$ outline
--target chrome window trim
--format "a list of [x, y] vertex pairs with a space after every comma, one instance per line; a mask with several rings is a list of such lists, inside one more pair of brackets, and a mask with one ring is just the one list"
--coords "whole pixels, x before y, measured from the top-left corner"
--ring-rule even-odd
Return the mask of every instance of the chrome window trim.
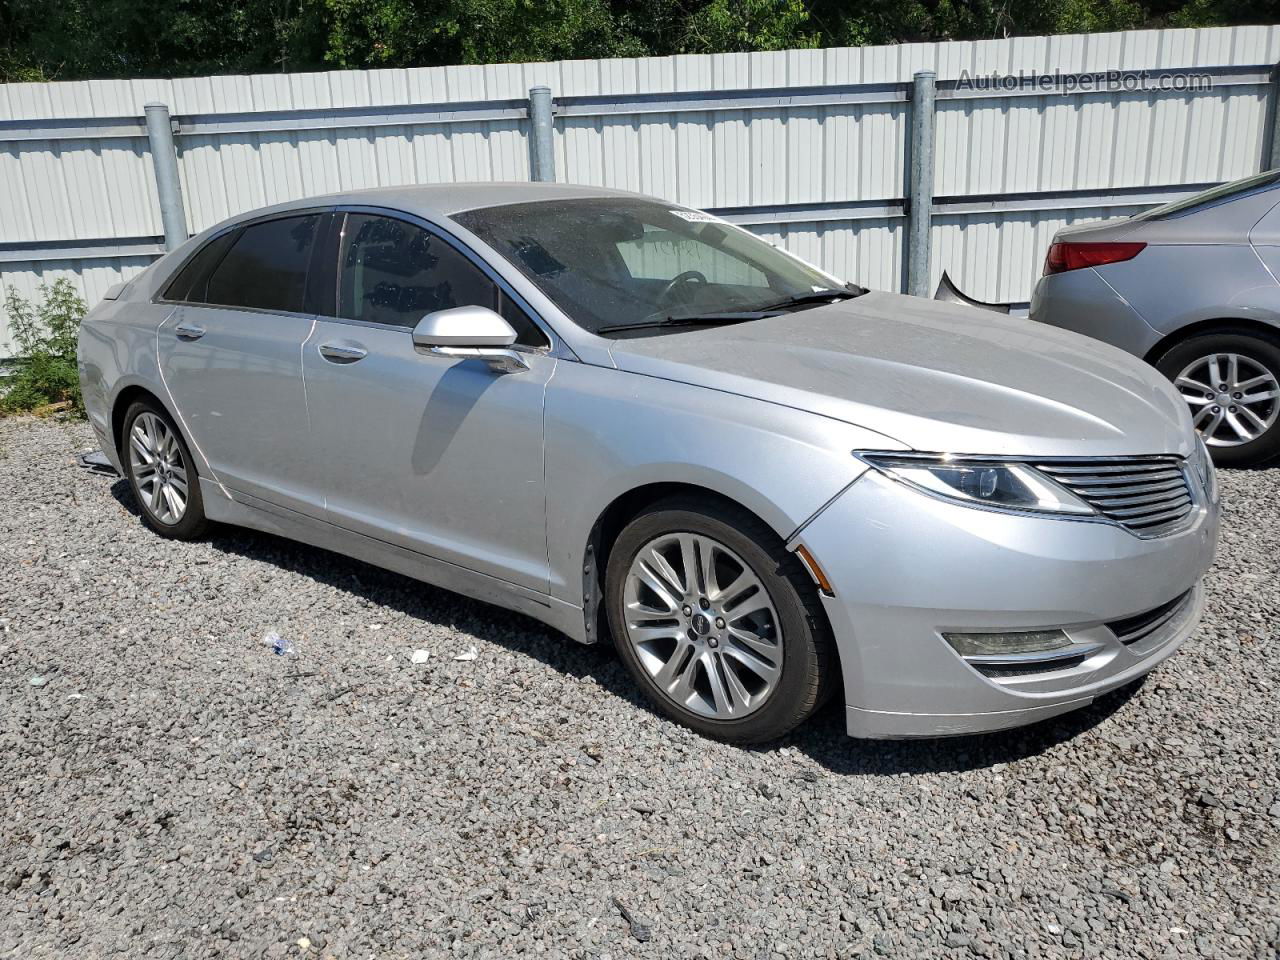
[[[1174, 453], [1125, 456], [1067, 457], [1061, 456], [1033, 457], [1003, 454], [993, 455], [934, 453], [918, 451], [866, 450], [852, 450], [852, 456], [868, 468], [854, 482], [872, 471], [894, 482], [908, 486], [914, 491], [944, 503], [1007, 516], [1024, 517], [1102, 524], [1119, 529], [1140, 540], [1155, 540], [1179, 534], [1190, 528], [1207, 510], [1207, 495], [1199, 482], [1190, 458]], [[1133, 530], [1113, 519], [1099, 514], [1087, 515], [1019, 508], [991, 506], [968, 500], [950, 497], [905, 481], [887, 473], [869, 458], [876, 456], [933, 463], [1014, 463], [1033, 467], [1038, 463], [1072, 464], [1105, 462], [1118, 463], [1176, 460], [1185, 480], [1192, 507], [1179, 523], [1149, 534]], [[1046, 478], [1054, 482], [1054, 478], [1045, 474]]]
[[157, 302], [190, 310], [203, 309], [240, 312], [260, 315], [300, 319], [308, 321], [318, 318], [316, 314], [274, 310], [262, 308], [179, 301], [157, 301]]

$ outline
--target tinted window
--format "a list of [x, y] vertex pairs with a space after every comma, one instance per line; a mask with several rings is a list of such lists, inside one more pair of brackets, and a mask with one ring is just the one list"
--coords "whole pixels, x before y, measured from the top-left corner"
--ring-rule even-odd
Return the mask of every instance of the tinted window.
[[231, 230], [210, 241], [186, 261], [164, 292], [163, 299], [178, 301], [203, 302], [206, 296], [209, 276], [238, 235], [237, 230]]
[[347, 219], [340, 258], [339, 307], [340, 317], [411, 327], [429, 312], [464, 305], [496, 306], [496, 288], [486, 276], [444, 240], [412, 224], [391, 218], [352, 213]]
[[345, 214], [329, 212], [321, 215], [308, 272], [304, 313], [336, 316], [336, 269], [338, 236]]
[[413, 328], [425, 314], [458, 306], [477, 305], [498, 310], [516, 330], [521, 344], [540, 346], [547, 340], [522, 310], [500, 293], [495, 283], [446, 240], [418, 226], [392, 218], [366, 214], [348, 214], [339, 255], [338, 316], [347, 318]]
[[527, 346], [536, 347], [550, 346], [550, 342], [542, 331], [517, 303], [504, 292], [499, 290], [499, 306], [497, 311], [511, 326], [517, 335], [517, 343]]
[[245, 227], [209, 279], [207, 302], [214, 304], [296, 312], [303, 312], [307, 267], [321, 215], [315, 214], [268, 221]]

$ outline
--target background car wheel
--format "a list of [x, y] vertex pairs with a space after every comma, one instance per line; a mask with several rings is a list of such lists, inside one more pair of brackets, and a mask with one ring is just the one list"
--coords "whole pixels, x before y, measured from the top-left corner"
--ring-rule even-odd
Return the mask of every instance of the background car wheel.
[[207, 527], [197, 475], [188, 447], [170, 417], [155, 403], [143, 400], [133, 403], [125, 414], [121, 454], [134, 497], [140, 508], [144, 522], [154, 531], [165, 537], [184, 540], [196, 539], [204, 533]]
[[663, 714], [708, 737], [734, 743], [755, 743], [778, 738], [810, 716], [839, 680], [834, 649], [813, 581], [769, 527], [745, 511], [710, 500], [683, 497], [660, 501], [624, 528], [610, 552], [605, 587], [611, 631], [621, 658], [646, 694]]
[[1250, 332], [1231, 331], [1197, 336], [1174, 346], [1156, 361], [1157, 369], [1173, 382], [1190, 407], [1192, 418], [1217, 464], [1233, 466], [1260, 465], [1280, 455], [1280, 339]]

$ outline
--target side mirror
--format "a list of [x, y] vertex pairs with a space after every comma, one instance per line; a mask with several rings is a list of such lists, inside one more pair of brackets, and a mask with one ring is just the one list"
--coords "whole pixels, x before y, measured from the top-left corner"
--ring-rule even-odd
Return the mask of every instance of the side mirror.
[[510, 349], [517, 339], [517, 334], [507, 321], [490, 308], [472, 305], [447, 309], [429, 313], [421, 319], [412, 332], [412, 339], [416, 349], [424, 350], [435, 356], [457, 359], [481, 359], [498, 372], [513, 373], [528, 369], [528, 364], [517, 351]]
[[517, 335], [508, 322], [493, 310], [480, 306], [462, 306], [429, 313], [420, 320], [413, 330], [413, 341], [415, 346], [426, 347], [507, 347], [515, 343]]

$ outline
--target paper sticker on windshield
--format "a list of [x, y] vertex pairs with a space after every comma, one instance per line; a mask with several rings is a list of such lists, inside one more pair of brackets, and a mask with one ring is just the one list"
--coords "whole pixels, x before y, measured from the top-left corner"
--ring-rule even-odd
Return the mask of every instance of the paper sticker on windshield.
[[723, 222], [721, 219], [710, 214], [699, 211], [691, 210], [672, 209], [669, 212], [680, 218], [690, 222]]

